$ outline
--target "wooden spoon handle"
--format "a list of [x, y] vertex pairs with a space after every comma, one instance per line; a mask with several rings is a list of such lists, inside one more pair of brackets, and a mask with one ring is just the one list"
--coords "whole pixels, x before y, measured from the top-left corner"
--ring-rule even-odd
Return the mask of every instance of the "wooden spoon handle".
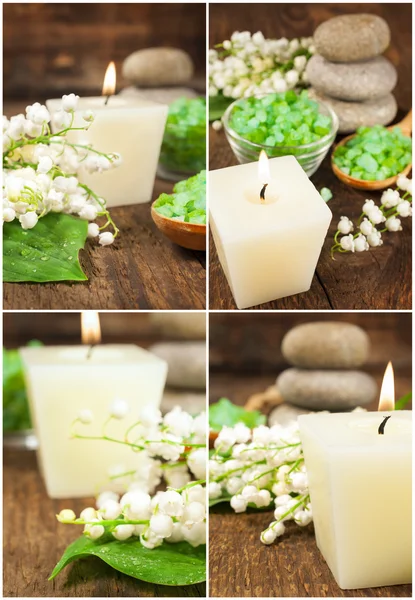
[[401, 122], [398, 125], [401, 129], [404, 135], [406, 135], [410, 136], [412, 132], [412, 109], [411, 109]]

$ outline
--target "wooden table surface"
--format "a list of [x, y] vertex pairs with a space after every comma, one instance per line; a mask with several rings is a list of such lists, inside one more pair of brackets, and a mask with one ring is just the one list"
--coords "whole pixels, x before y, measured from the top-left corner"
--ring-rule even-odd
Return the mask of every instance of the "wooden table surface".
[[293, 523], [289, 523], [286, 532], [277, 543], [266, 546], [259, 541], [260, 532], [268, 526], [272, 519], [272, 512], [251, 512], [236, 515], [228, 505], [219, 505], [210, 509], [209, 529], [210, 551], [209, 567], [210, 571], [210, 596], [215, 597], [370, 597], [411, 597], [412, 585], [404, 585], [354, 590], [341, 590], [337, 585], [329, 569], [317, 547], [312, 524], [303, 529]]
[[[336, 261], [331, 260], [330, 251], [339, 218], [342, 214], [356, 220], [360, 215], [363, 202], [368, 197], [366, 193], [349, 187], [339, 181], [332, 172], [328, 156], [311, 180], [318, 190], [325, 186], [333, 191], [333, 198], [329, 203], [333, 218], [318, 264], [311, 288], [308, 292], [268, 303], [254, 308], [269, 309], [328, 309], [364, 310], [385, 309], [411, 309], [412, 269], [411, 258], [412, 250], [411, 219], [403, 219], [403, 231], [397, 234], [385, 233], [383, 246], [363, 253], [336, 255]], [[398, 121], [411, 107], [412, 88], [411, 83], [412, 74], [411, 4], [274, 4], [210, 4], [210, 47], [227, 39], [236, 30], [262, 31], [266, 37], [294, 37], [311, 35], [318, 24], [333, 16], [346, 13], [365, 12], [379, 14], [385, 18], [390, 26], [392, 42], [386, 54], [398, 70], [398, 83], [394, 92], [399, 108]], [[219, 262], [212, 238], [210, 242], [210, 308], [227, 310], [236, 308], [231, 292]], [[215, 132], [210, 127], [210, 170], [238, 164], [226, 140], [224, 132]], [[368, 196], [378, 201], [381, 193], [372, 193]]]
[[[209, 526], [209, 567], [210, 579], [209, 588], [211, 597], [408, 597], [412, 596], [412, 585], [404, 585], [355, 590], [341, 590], [336, 583], [326, 563], [317, 547], [312, 524], [303, 529], [293, 523], [289, 523], [286, 532], [277, 543], [265, 547], [259, 539], [260, 534], [270, 523], [273, 515], [271, 511], [256, 512], [252, 511], [236, 515], [228, 504], [220, 504], [210, 509]], [[243, 405], [251, 394], [263, 391], [270, 385], [274, 384], [276, 374], [264, 374], [260, 376], [252, 376], [221, 373], [216, 373], [211, 377], [209, 389], [211, 402], [215, 402], [222, 396], [229, 397], [234, 403]], [[411, 390], [410, 364], [396, 379], [397, 398]], [[383, 375], [378, 372], [373, 374], [379, 386]]]
[[78, 536], [73, 528], [59, 524], [54, 516], [63, 509], [71, 507], [78, 514], [82, 509], [91, 504], [92, 499], [64, 500], [51, 500], [47, 495], [37, 467], [35, 453], [29, 451], [4, 449], [3, 499], [3, 509], [4, 519], [3, 528], [4, 542], [3, 565], [3, 597], [202, 597], [206, 595], [204, 584], [181, 587], [160, 586], [143, 582], [113, 570], [99, 559], [91, 558], [75, 562], [69, 566], [51, 582], [46, 581], [67, 546]]
[[[55, 310], [115, 309], [204, 309], [206, 292], [206, 253], [182, 249], [163, 236], [152, 220], [149, 203], [111, 209], [112, 217], [121, 231], [113, 246], [103, 248], [94, 242], [87, 241], [86, 248], [80, 255], [80, 262], [90, 281], [69, 283], [4, 283], [4, 310], [34, 309]], [[163, 192], [171, 193], [172, 183], [156, 180], [154, 199]]]

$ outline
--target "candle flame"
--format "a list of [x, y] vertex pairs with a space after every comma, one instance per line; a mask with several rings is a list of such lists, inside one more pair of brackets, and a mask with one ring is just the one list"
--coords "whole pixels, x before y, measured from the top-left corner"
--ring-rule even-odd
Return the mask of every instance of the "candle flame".
[[264, 150], [261, 150], [258, 162], [258, 174], [259, 180], [262, 185], [269, 184], [271, 179], [269, 167], [269, 161], [267, 156]]
[[381, 388], [379, 404], [378, 409], [380, 411], [393, 411], [395, 406], [394, 376], [393, 368], [391, 362], [389, 362], [386, 368]]
[[81, 320], [82, 342], [83, 344], [92, 345], [100, 343], [101, 339], [101, 330], [100, 326], [99, 313], [96, 311], [85, 311], [81, 313]]
[[102, 90], [102, 95], [107, 96], [113, 95], [115, 93], [116, 85], [116, 68], [114, 62], [110, 62], [107, 68], [105, 75], [104, 82]]

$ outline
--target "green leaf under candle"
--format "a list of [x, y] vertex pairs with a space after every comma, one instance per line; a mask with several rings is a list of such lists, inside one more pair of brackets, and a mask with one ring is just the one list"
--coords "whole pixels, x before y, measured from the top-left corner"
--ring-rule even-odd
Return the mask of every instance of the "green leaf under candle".
[[238, 423], [241, 422], [252, 429], [266, 422], [266, 417], [257, 410], [249, 411], [242, 407], [235, 405], [229, 400], [225, 398], [221, 398], [217, 403], [211, 405], [209, 409], [209, 422], [210, 428], [214, 431], [220, 431], [223, 426], [227, 426], [232, 427]]
[[412, 400], [412, 392], [409, 392], [409, 393], [400, 398], [395, 404], [395, 410], [400, 410], [404, 409], [407, 404]]
[[40, 219], [34, 228], [25, 231], [17, 221], [4, 224], [3, 237], [3, 282], [41, 282], [64, 281], [84, 281], [88, 279], [82, 270], [78, 257], [79, 250], [83, 248], [87, 237], [88, 222], [79, 218], [64, 214], [50, 213]]
[[49, 580], [53, 579], [69, 564], [77, 559], [92, 556], [99, 558], [116, 570], [140, 580], [154, 584], [176, 586], [190, 585], [206, 581], [206, 546], [204, 545], [194, 548], [186, 542], [182, 542], [171, 544], [165, 542], [159, 547], [152, 549], [145, 548], [136, 537], [121, 541], [116, 540], [110, 535], [106, 535], [97, 540], [92, 540], [84, 536], [80, 537], [67, 548], [50, 576]]

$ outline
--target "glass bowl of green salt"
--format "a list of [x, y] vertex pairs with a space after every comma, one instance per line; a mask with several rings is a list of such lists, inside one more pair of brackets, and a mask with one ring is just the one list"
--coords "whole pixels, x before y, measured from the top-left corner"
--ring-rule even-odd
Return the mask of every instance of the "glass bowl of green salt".
[[206, 168], [206, 102], [204, 98], [195, 98], [191, 99], [183, 97], [173, 102], [169, 107], [168, 115], [163, 139], [159, 161], [158, 174], [161, 178], [173, 181], [178, 181], [195, 174]]
[[240, 99], [232, 103], [224, 114], [223, 121], [226, 137], [239, 163], [258, 161], [260, 152], [264, 150], [269, 158], [294, 155], [309, 177], [314, 174], [327, 154], [334, 141], [338, 128], [338, 118], [331, 108], [320, 102], [310, 99], [306, 90], [299, 93], [292, 90], [284, 93], [276, 93]]

